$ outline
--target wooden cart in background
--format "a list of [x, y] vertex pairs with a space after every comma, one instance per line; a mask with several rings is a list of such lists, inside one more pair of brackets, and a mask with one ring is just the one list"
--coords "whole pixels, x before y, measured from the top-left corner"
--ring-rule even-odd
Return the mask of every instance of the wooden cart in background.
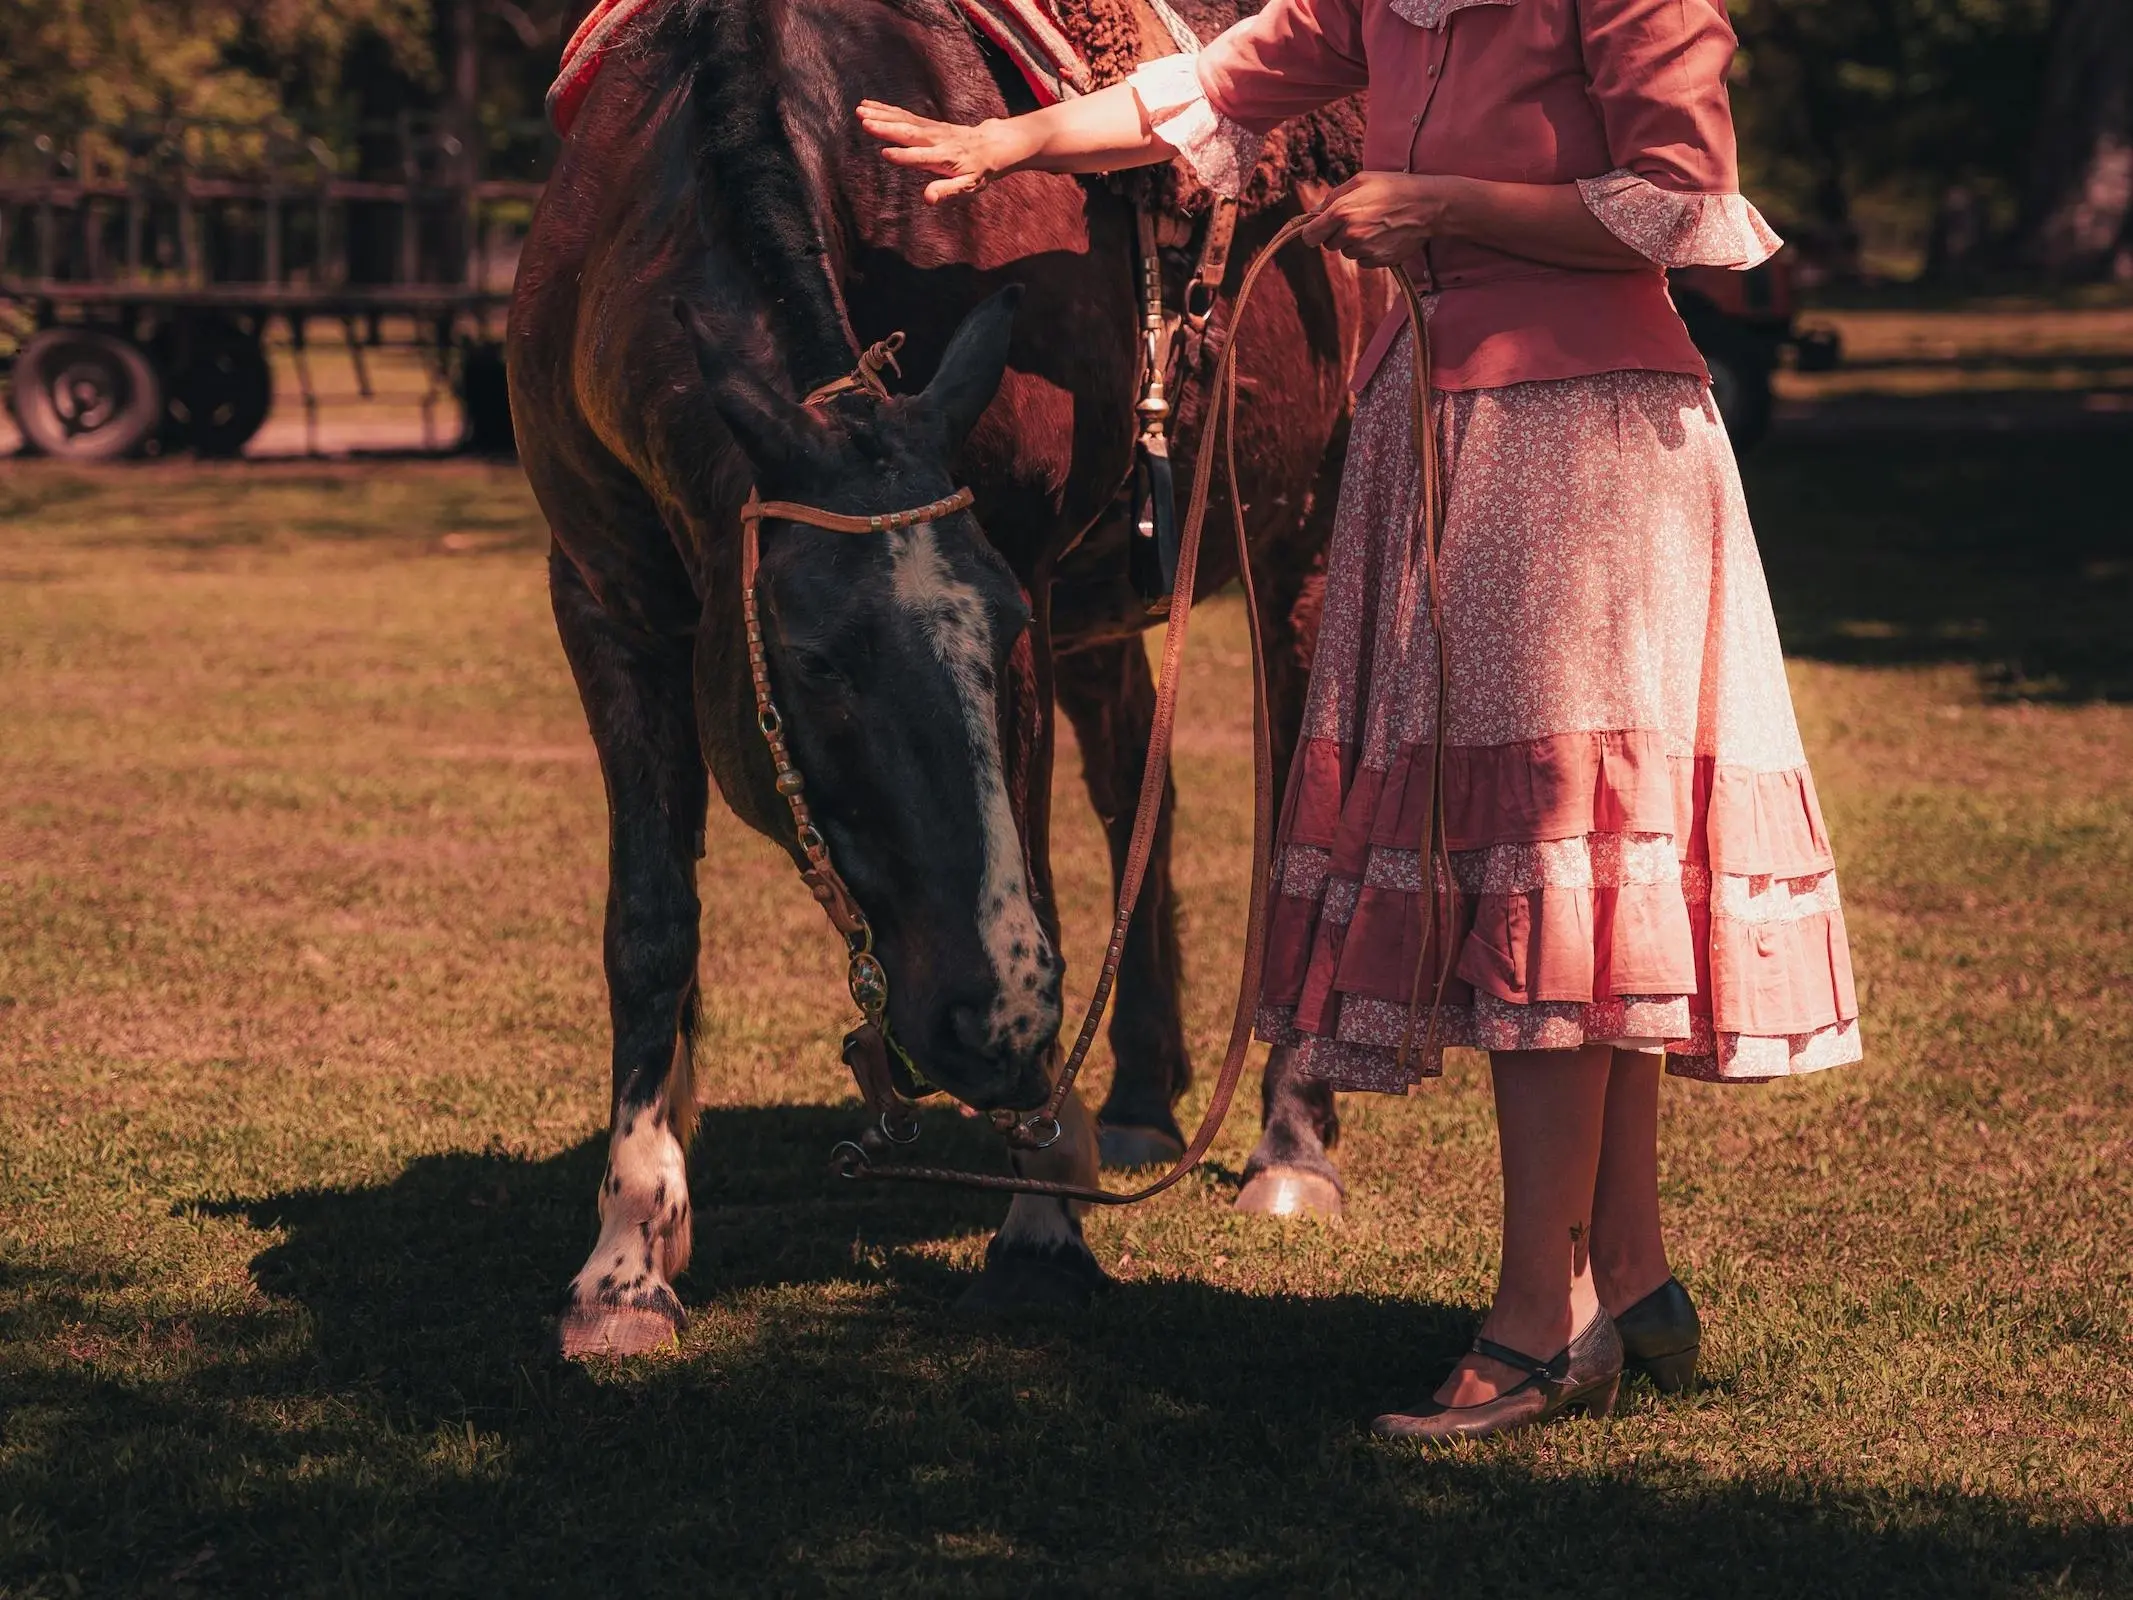
[[8, 402], [29, 450], [83, 461], [187, 449], [201, 456], [235, 456], [265, 421], [276, 399], [266, 340], [280, 321], [314, 444], [316, 409], [305, 353], [320, 334], [345, 341], [367, 394], [363, 351], [391, 341], [419, 346], [432, 372], [432, 400], [456, 392], [464, 424], [458, 446], [487, 452], [511, 448], [500, 339], [517, 250], [551, 152], [544, 126], [478, 131], [467, 114], [412, 114], [343, 131], [337, 142], [287, 121], [238, 125], [183, 119], [59, 130], [0, 119], [0, 364], [7, 368]]

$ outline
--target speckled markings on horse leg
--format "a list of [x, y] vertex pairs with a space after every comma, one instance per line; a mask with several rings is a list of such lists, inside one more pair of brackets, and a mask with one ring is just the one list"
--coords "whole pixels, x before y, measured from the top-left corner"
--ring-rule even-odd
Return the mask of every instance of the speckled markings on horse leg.
[[559, 1334], [565, 1354], [574, 1356], [639, 1354], [668, 1345], [685, 1321], [685, 1313], [670, 1283], [690, 1259], [692, 1222], [683, 1131], [695, 1119], [687, 1038], [682, 1039], [659, 1095], [646, 1104], [615, 1107], [608, 1160], [599, 1195], [600, 1236], [572, 1286]]
[[998, 730], [993, 638], [983, 597], [956, 577], [941, 553], [934, 525], [924, 522], [903, 535], [892, 535], [892, 585], [897, 604], [912, 617], [955, 686], [973, 756], [971, 764], [984, 836], [984, 874], [977, 908], [979, 937], [997, 979], [997, 995], [987, 1020], [990, 1047], [1001, 1049], [1027, 1049], [1038, 1030], [1050, 1023], [1058, 961], [1040, 927], [1027, 885], [1021, 839], [1004, 781]]

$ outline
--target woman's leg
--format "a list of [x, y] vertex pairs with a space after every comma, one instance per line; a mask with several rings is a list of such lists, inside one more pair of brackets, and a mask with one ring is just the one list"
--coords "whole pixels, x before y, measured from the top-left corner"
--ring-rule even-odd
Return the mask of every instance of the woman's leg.
[[1611, 1315], [1619, 1314], [1665, 1283], [1671, 1275], [1662, 1235], [1657, 1186], [1657, 1105], [1663, 1059], [1655, 1054], [1616, 1050], [1608, 1077], [1601, 1149], [1592, 1216], [1591, 1257], [1599, 1298]]
[[[1601, 1045], [1574, 1051], [1493, 1052], [1491, 1058], [1503, 1177], [1503, 1238], [1498, 1291], [1482, 1330], [1487, 1338], [1545, 1360], [1567, 1346], [1600, 1306], [1589, 1251], [1613, 1051]], [[1529, 1374], [1470, 1353], [1436, 1392], [1441, 1404], [1479, 1404], [1524, 1381]]]

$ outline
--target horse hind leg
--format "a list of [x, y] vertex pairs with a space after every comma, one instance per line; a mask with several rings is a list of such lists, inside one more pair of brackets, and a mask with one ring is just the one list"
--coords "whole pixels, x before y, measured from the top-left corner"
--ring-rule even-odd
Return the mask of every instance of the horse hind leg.
[[1345, 1188], [1329, 1153], [1338, 1140], [1339, 1124], [1333, 1091], [1324, 1082], [1307, 1078], [1297, 1071], [1292, 1048], [1280, 1045], [1271, 1052], [1262, 1080], [1262, 1133], [1244, 1168], [1244, 1181], [1234, 1205], [1238, 1211], [1275, 1216], [1339, 1214], [1344, 1204]]
[[[1262, 1077], [1262, 1135], [1247, 1160], [1235, 1209], [1261, 1215], [1339, 1214], [1344, 1205], [1345, 1187], [1329, 1152], [1338, 1143], [1339, 1121], [1334, 1091], [1298, 1071], [1293, 1048], [1280, 1045], [1271, 1051]], [[1276, 769], [1275, 794], [1283, 793], [1302, 718], [1323, 596], [1323, 553], [1337, 496], [1337, 472], [1345, 451], [1345, 427], [1328, 450], [1331, 478], [1323, 472], [1297, 552], [1287, 569], [1262, 578], [1259, 591], [1262, 632], [1266, 642], [1269, 705]]]
[[672, 1284], [689, 1260], [692, 1235], [685, 1151], [696, 1117], [692, 1064], [697, 1009], [698, 901], [695, 883], [696, 842], [707, 804], [707, 786], [694, 719], [688, 652], [619, 627], [604, 613], [571, 565], [559, 555], [551, 558], [551, 590], [560, 636], [574, 671], [605, 775], [610, 801], [610, 865], [604, 948], [614, 1033], [609, 1151], [598, 1199], [599, 1239], [567, 1292], [558, 1332], [563, 1353], [572, 1357], [638, 1355], [670, 1345], [686, 1319]]
[[[1174, 795], [1167, 783], [1147, 872], [1121, 956], [1109, 1033], [1115, 1065], [1111, 1087], [1098, 1118], [1101, 1164], [1116, 1169], [1169, 1163], [1185, 1148], [1173, 1108], [1191, 1080], [1179, 1009], [1181, 961], [1169, 861]], [[1114, 894], [1125, 868], [1156, 702], [1155, 683], [1138, 637], [1094, 645], [1064, 656], [1058, 662], [1057, 693], [1081, 748], [1086, 788], [1109, 842]]]

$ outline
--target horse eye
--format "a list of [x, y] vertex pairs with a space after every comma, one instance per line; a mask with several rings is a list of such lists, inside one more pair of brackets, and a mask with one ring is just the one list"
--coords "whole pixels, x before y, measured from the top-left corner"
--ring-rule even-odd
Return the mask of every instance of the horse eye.
[[826, 680], [845, 680], [846, 674], [834, 658], [823, 651], [802, 647], [789, 650], [790, 664], [799, 675], [807, 679]]

